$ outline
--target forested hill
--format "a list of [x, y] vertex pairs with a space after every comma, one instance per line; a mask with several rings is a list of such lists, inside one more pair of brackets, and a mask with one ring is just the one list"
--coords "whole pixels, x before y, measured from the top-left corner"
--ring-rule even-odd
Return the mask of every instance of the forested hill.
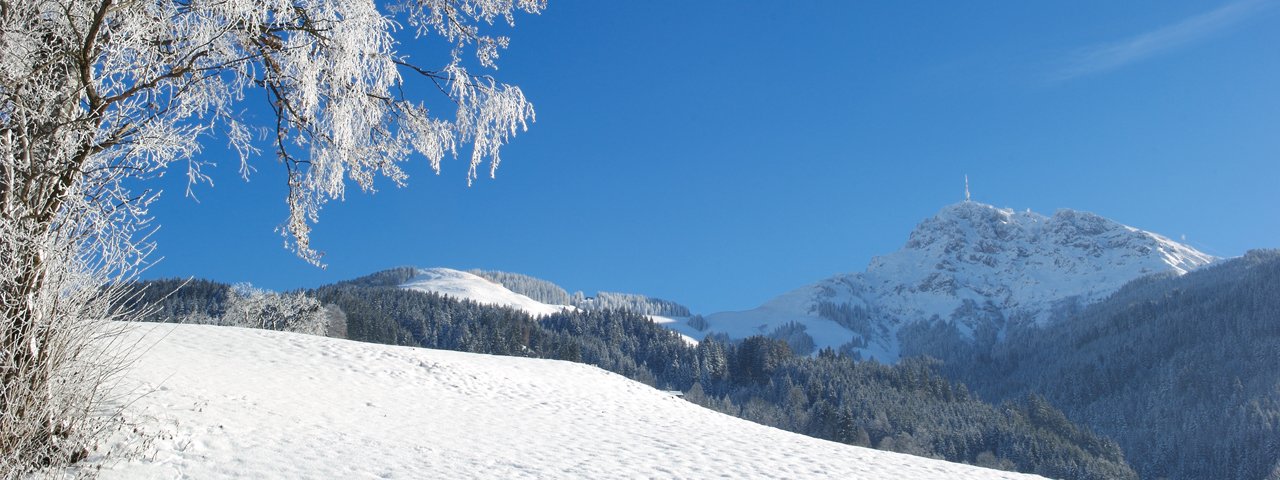
[[1023, 330], [987, 354], [953, 349], [943, 369], [948, 376], [964, 382], [987, 399], [998, 401], [1038, 392], [1073, 419], [1117, 440], [1143, 478], [1198, 479], [1243, 479], [1280, 478], [1280, 341], [1280, 251], [1251, 251], [1247, 255], [1180, 276], [1151, 277], [1130, 283], [1109, 298], [1087, 308], [1074, 317], [1041, 330]]
[[566, 305], [589, 310], [612, 309], [626, 309], [639, 314], [675, 317], [687, 317], [691, 315], [688, 308], [676, 302], [639, 294], [622, 293], [599, 291], [592, 297], [579, 290], [570, 295], [564, 288], [552, 282], [523, 274], [499, 271], [470, 270], [466, 273], [474, 274], [500, 284], [513, 292], [524, 295], [539, 302], [554, 305]]
[[[785, 341], [757, 336], [734, 342], [711, 336], [694, 348], [675, 334], [638, 313], [616, 309], [567, 311], [537, 319], [519, 311], [398, 288], [415, 270], [393, 269], [305, 293], [346, 316], [346, 337], [356, 340], [493, 354], [560, 359], [592, 364], [660, 388], [686, 391], [688, 400], [720, 411], [768, 425], [834, 441], [1052, 477], [1092, 479], [1135, 478], [1116, 444], [1070, 422], [1043, 399], [1031, 395], [995, 407], [931, 371], [927, 362], [909, 361], [896, 365], [862, 362], [828, 351], [812, 357], [794, 355]], [[199, 282], [198, 287], [167, 298], [182, 300], [184, 308], [162, 306], [161, 311], [181, 311], [184, 319], [212, 317], [219, 301], [192, 301], [201, 292], [224, 291], [209, 282]], [[204, 315], [192, 315], [187, 305], [209, 305], [212, 311]], [[289, 325], [288, 321], [260, 323]]]
[[711, 336], [692, 348], [676, 334], [629, 310], [566, 310], [537, 320], [521, 311], [458, 300], [435, 294], [394, 288], [407, 272], [388, 271], [310, 292], [323, 302], [339, 306], [346, 314], [351, 339], [485, 353], [561, 359], [593, 364], [660, 388], [686, 391], [689, 401], [764, 424], [835, 441], [1060, 478], [1136, 478], [1115, 443], [1068, 422], [1062, 414], [1038, 397], [1030, 396], [995, 407], [931, 371], [927, 363], [910, 361], [898, 366], [859, 361], [828, 351], [811, 358], [793, 354], [785, 341], [756, 336], [733, 343]]

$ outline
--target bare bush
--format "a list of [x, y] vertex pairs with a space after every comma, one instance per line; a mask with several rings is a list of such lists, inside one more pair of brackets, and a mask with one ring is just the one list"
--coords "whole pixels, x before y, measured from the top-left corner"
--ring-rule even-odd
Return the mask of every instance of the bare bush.
[[[111, 394], [112, 378], [125, 366], [124, 355], [129, 349], [114, 345], [126, 324], [112, 320], [133, 320], [144, 312], [115, 310], [123, 289], [112, 287], [126, 269], [119, 268], [138, 252], [101, 248], [88, 249], [83, 243], [97, 241], [69, 228], [50, 228], [41, 235], [12, 222], [0, 221], [0, 420], [0, 478], [11, 478], [41, 469], [62, 467], [81, 459], [111, 421], [114, 413], [104, 410], [105, 401]], [[39, 275], [30, 279], [31, 271]]]

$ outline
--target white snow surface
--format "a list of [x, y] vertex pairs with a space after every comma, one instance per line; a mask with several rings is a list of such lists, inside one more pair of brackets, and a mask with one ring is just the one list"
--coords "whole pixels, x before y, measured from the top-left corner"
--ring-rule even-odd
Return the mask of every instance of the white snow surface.
[[[1040, 478], [828, 442], [767, 427], [707, 410], [644, 385], [584, 364], [379, 345], [288, 333], [203, 325], [137, 324], [128, 335], [146, 347], [122, 383], [149, 392], [124, 406], [125, 417], [156, 437], [141, 447], [142, 457], [129, 460], [110, 459], [97, 452], [88, 459], [88, 469], [101, 465], [106, 479], [234, 478], [450, 478], [804, 478], [921, 479]], [[120, 447], [125, 434], [117, 434], [111, 445]]]
[[[1055, 310], [1071, 305], [1084, 305], [1104, 298], [1129, 281], [1149, 274], [1168, 272], [1180, 275], [1218, 259], [1159, 235], [1130, 227], [1090, 213], [1063, 209], [1048, 217], [1030, 211], [1018, 212], [976, 202], [964, 202], [948, 206], [916, 227], [901, 250], [872, 260], [864, 272], [838, 275], [783, 294], [752, 310], [711, 314], [707, 318], [711, 331], [723, 332], [735, 338], [772, 332], [778, 326], [794, 321], [804, 325], [818, 347], [838, 348], [856, 337], [867, 344], [856, 351], [883, 361], [897, 361], [900, 351], [897, 332], [904, 326], [919, 321], [954, 322], [959, 331], [972, 338], [977, 330], [1001, 335], [1009, 326], [1019, 324], [1043, 325], [1056, 319]], [[858, 332], [819, 314], [819, 304], [826, 302], [865, 312], [866, 324]]]
[[673, 317], [657, 315], [646, 315], [649, 320], [679, 334], [686, 343], [692, 346], [697, 346], [699, 342], [698, 338], [704, 334], [700, 332], [688, 325], [688, 317]]
[[483, 304], [509, 307], [523, 311], [535, 316], [544, 316], [553, 314], [574, 307], [561, 305], [552, 305], [536, 301], [524, 295], [513, 292], [500, 284], [467, 272], [445, 268], [418, 269], [417, 275], [401, 285], [401, 288], [426, 292], [433, 292], [459, 299], [467, 299]]

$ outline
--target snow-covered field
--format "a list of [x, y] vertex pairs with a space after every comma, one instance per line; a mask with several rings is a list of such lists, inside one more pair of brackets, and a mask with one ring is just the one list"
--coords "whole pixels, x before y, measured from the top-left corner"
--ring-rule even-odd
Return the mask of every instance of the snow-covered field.
[[102, 465], [105, 478], [443, 478], [927, 478], [950, 479], [1034, 477], [849, 446], [793, 434], [710, 411], [612, 373], [582, 364], [378, 345], [295, 334], [203, 325], [141, 324], [129, 333], [147, 347], [122, 383], [149, 392], [124, 407], [126, 419], [156, 436], [142, 448], [142, 457], [120, 462], [94, 454], [89, 465]]

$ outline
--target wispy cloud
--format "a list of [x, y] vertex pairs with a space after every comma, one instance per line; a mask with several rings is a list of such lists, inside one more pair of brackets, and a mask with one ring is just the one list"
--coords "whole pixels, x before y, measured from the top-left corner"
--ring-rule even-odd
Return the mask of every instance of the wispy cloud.
[[1210, 11], [1192, 16], [1176, 23], [1117, 42], [1101, 44], [1081, 49], [1068, 56], [1052, 74], [1051, 79], [1055, 81], [1063, 81], [1116, 69], [1174, 49], [1202, 40], [1214, 34], [1236, 26], [1249, 17], [1273, 6], [1275, 2], [1268, 0], [1240, 0]]

